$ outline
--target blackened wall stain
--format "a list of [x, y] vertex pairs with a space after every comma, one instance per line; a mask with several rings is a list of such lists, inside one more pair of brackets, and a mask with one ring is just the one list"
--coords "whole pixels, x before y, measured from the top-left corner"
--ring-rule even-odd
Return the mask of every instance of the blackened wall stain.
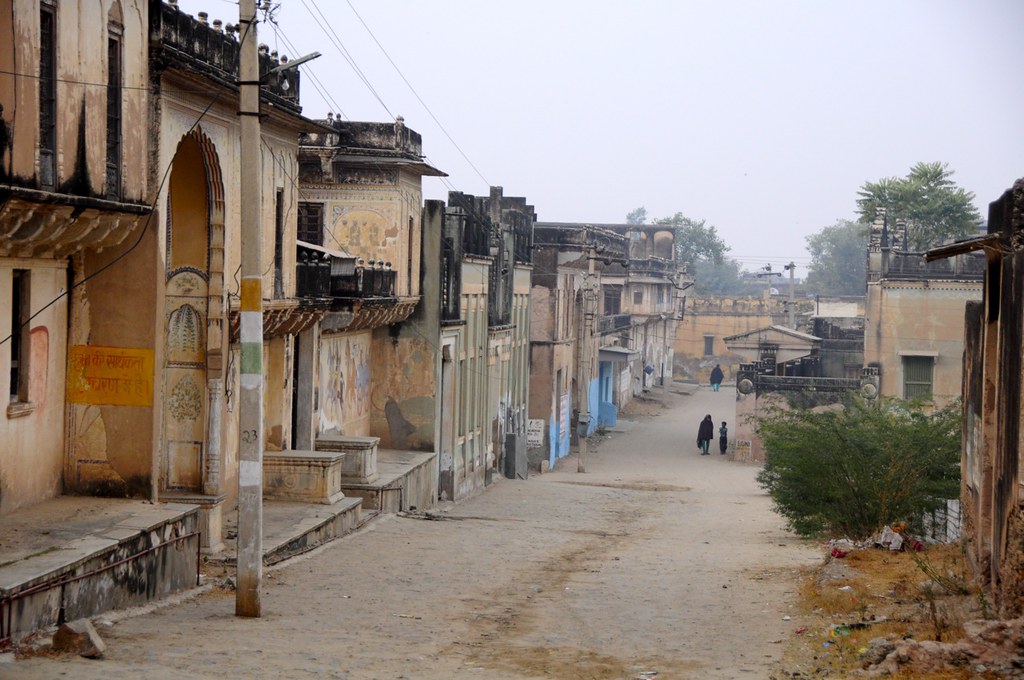
[[0, 102], [0, 182], [7, 182], [10, 172], [9, 168], [13, 161], [11, 157], [13, 148], [13, 132], [4, 117], [4, 107], [2, 102]]
[[71, 194], [96, 198], [104, 198], [100, 194], [92, 192], [89, 179], [87, 156], [86, 129], [86, 103], [83, 95], [79, 120], [77, 140], [77, 156], [74, 170], [59, 187], [59, 193]]

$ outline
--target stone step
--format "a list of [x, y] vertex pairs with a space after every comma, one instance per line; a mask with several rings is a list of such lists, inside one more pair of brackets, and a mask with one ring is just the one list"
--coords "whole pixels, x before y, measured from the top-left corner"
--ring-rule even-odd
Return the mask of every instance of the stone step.
[[[199, 508], [193, 505], [120, 501], [117, 512], [96, 512], [94, 522], [87, 513], [70, 529], [75, 538], [68, 537], [45, 549], [26, 552], [11, 552], [0, 565], [0, 640], [12, 639], [58, 622], [94, 616], [111, 609], [135, 606], [196, 586], [198, 577], [200, 537]], [[66, 497], [26, 510], [25, 515], [36, 513], [45, 518], [45, 506], [80, 500]], [[101, 499], [81, 499], [82, 506], [88, 508]], [[30, 516], [22, 530], [33, 528]], [[66, 532], [59, 528], [53, 532], [62, 536]], [[38, 531], [46, 524], [34, 525]]]

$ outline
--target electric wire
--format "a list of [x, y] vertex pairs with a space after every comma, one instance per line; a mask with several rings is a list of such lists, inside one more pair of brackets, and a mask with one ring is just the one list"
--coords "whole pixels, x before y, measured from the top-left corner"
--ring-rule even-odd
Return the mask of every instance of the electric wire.
[[[329, 89], [322, 83], [316, 74], [312, 64], [308, 64], [304, 72], [312, 81], [313, 86], [321, 97], [327, 106], [332, 107], [331, 110], [340, 113], [347, 121], [349, 117], [330, 93]], [[269, 22], [273, 28], [276, 39], [278, 36], [287, 48], [295, 54], [298, 54], [298, 50], [279, 24], [276, 19], [272, 17], [268, 17]]]
[[491, 186], [490, 182], [485, 178], [481, 172], [457, 143], [426, 103], [421, 97], [381, 43], [352, 4], [351, 0], [345, 0], [368, 33], [377, 45], [403, 81], [431, 118], [464, 159], [487, 186]]
[[[387, 106], [379, 94], [345, 47], [333, 27], [320, 9], [315, 0], [300, 0], [309, 14], [354, 71], [359, 78], [388, 114], [395, 121], [396, 117]], [[310, 2], [316, 11], [316, 15], [310, 7]], [[322, 21], [316, 17], [318, 13]]]
[[[72, 291], [106, 271], [129, 255], [140, 245], [150, 226], [154, 212], [174, 163], [173, 157], [165, 169], [144, 223], [136, 240], [129, 248], [95, 271], [81, 279], [59, 294], [16, 326], [7, 337], [0, 339], [0, 346], [9, 341], [33, 320], [60, 300], [69, 295]], [[213, 98], [191, 125], [183, 137], [192, 133], [212, 108], [219, 100], [227, 85], [221, 83], [218, 88]], [[241, 47], [248, 35], [250, 27], [256, 23], [255, 14], [238, 42]]]

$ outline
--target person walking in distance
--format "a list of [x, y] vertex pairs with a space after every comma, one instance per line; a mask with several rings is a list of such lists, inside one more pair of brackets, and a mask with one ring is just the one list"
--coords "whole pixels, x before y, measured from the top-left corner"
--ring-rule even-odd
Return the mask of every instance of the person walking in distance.
[[719, 364], [716, 365], [710, 374], [710, 383], [714, 392], [718, 392], [721, 384], [724, 378], [724, 374]]
[[714, 435], [714, 427], [712, 418], [709, 413], [700, 423], [697, 438], [697, 444], [701, 451], [701, 455], [709, 455], [709, 451], [710, 443]]
[[723, 455], [727, 452], [728, 446], [728, 430], [726, 421], [722, 421], [721, 427], [719, 429], [719, 440], [720, 454]]

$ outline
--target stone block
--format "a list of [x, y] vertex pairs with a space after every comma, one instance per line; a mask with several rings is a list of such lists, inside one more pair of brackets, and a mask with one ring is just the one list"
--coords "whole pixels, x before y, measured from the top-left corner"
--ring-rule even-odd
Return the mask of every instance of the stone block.
[[58, 652], [67, 652], [76, 653], [85, 658], [100, 658], [107, 647], [92, 624], [88, 619], [80, 619], [75, 621], [61, 625], [54, 635], [52, 649]]
[[341, 485], [345, 476], [343, 470], [346, 454], [337, 452], [331, 452], [287, 450], [278, 452], [264, 452], [263, 463], [264, 497], [271, 499], [333, 504], [344, 497]]
[[341, 473], [345, 481], [369, 484], [375, 482], [378, 477], [377, 465], [379, 437], [371, 437], [336, 435], [318, 437], [315, 444], [317, 452], [335, 452], [345, 454]]

